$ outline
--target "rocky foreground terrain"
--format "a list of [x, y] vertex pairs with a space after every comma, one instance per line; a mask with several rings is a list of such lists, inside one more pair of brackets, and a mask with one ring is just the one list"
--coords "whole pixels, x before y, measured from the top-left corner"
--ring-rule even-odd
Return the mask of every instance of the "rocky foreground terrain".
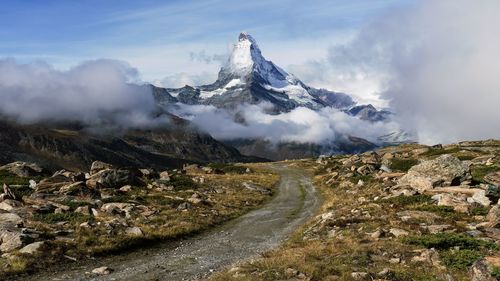
[[[256, 166], [249, 165], [245, 167], [225, 164], [211, 164], [207, 166], [185, 165], [183, 169], [164, 170], [140, 169], [118, 167], [95, 160], [87, 172], [61, 170], [50, 174], [41, 167], [33, 163], [15, 162], [0, 167], [0, 183], [4, 185], [0, 198], [0, 279], [8, 278], [15, 279], [17, 274], [24, 274], [49, 266], [84, 261], [95, 256], [127, 250], [153, 243], [182, 237], [196, 233], [241, 214], [259, 205], [271, 197], [278, 176]], [[90, 274], [108, 274], [111, 269], [101, 268]]]
[[465, 142], [444, 146], [404, 145], [356, 155], [346, 155], [291, 162], [289, 164], [309, 169], [315, 174], [315, 182], [324, 195], [324, 203], [320, 214], [295, 233], [293, 237], [279, 249], [266, 253], [260, 258], [233, 267], [212, 277], [213, 280], [477, 280], [500, 280], [500, 207], [498, 203], [500, 195], [500, 141], [483, 141]]

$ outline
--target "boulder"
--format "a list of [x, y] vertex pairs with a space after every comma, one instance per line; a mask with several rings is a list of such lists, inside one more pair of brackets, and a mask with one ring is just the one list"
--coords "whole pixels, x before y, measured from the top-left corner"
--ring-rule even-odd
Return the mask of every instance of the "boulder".
[[88, 189], [85, 183], [86, 182], [80, 181], [67, 185], [66, 185], [60, 188], [59, 191], [60, 194], [69, 195], [73, 195], [85, 193], [89, 190]]
[[15, 214], [11, 213], [0, 213], [0, 252], [10, 252], [23, 246], [27, 240], [22, 234], [21, 230], [18, 226], [22, 225], [23, 221], [22, 218]]
[[391, 228], [389, 231], [389, 233], [396, 237], [404, 236], [408, 236], [409, 234], [409, 232], [405, 230], [396, 228]]
[[109, 214], [125, 216], [125, 217], [130, 218], [132, 212], [135, 208], [135, 205], [130, 203], [107, 203], [102, 205], [101, 210]]
[[137, 179], [136, 175], [133, 171], [125, 169], [105, 169], [107, 170], [102, 170], [92, 175], [90, 179], [88, 179], [86, 183], [87, 187], [92, 189], [105, 188], [119, 188], [125, 185], [132, 185], [137, 183]]
[[17, 162], [10, 163], [0, 167], [0, 170], [4, 170], [16, 175], [20, 177], [30, 177], [37, 176], [43, 173], [43, 169], [38, 165], [33, 163], [28, 163], [19, 161]]
[[159, 179], [163, 181], [170, 181], [170, 176], [168, 171], [164, 171], [159, 174]]
[[487, 226], [493, 228], [500, 226], [500, 206], [498, 205], [494, 205], [489, 211], [486, 217], [487, 222]]
[[59, 190], [61, 187], [69, 185], [73, 183], [70, 179], [62, 175], [56, 175], [42, 180], [37, 184], [36, 189], [37, 192], [43, 191], [44, 192], [51, 192], [57, 190]]
[[491, 276], [488, 266], [484, 259], [482, 259], [477, 261], [473, 264], [469, 270], [469, 276], [471, 279], [471, 281], [495, 281], [496, 279]]
[[100, 161], [95, 161], [91, 164], [90, 175], [92, 175], [97, 173], [100, 171], [108, 169], [112, 169], [114, 168], [113, 165]]
[[443, 155], [433, 160], [425, 161], [410, 168], [406, 175], [399, 179], [398, 185], [405, 185], [410, 186], [420, 192], [442, 186], [457, 186], [462, 182], [470, 179], [469, 167], [454, 156], [450, 155]]
[[29, 244], [25, 246], [19, 250], [19, 253], [25, 254], [29, 254], [31, 255], [35, 254], [41, 250], [45, 243], [42, 241], [38, 242], [36, 242]]
[[126, 228], [125, 232], [127, 235], [134, 236], [142, 236], [144, 235], [142, 230], [139, 227], [135, 226], [134, 227], [130, 227]]
[[500, 171], [496, 171], [498, 172], [493, 172], [488, 174], [484, 176], [484, 181], [498, 187], [500, 187]]
[[10, 212], [15, 209], [18, 208], [22, 207], [22, 203], [18, 201], [10, 199], [6, 199], [1, 202], [0, 203], [0, 210], [4, 210], [5, 211]]

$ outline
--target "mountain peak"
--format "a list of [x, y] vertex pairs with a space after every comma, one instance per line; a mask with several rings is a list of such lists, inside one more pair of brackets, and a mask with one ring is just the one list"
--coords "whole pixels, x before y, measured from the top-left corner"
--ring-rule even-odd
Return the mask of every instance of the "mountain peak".
[[228, 63], [227, 67], [231, 73], [233, 73], [241, 77], [247, 76], [249, 74], [253, 71], [254, 65], [264, 61], [260, 50], [254, 38], [250, 35], [244, 32], [241, 32], [238, 38], [238, 42], [234, 46], [230, 57]]

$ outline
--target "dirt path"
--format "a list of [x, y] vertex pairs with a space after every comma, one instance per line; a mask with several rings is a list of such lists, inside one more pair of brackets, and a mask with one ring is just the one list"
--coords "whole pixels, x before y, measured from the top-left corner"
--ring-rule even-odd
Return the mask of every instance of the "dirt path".
[[[170, 243], [121, 255], [97, 259], [92, 262], [87, 262], [83, 265], [75, 265], [66, 269], [62, 272], [42, 272], [25, 280], [129, 280], [133, 281], [160, 280], [195, 280], [202, 279], [220, 268], [255, 256], [278, 245], [291, 234], [293, 230], [314, 214], [320, 204], [319, 198], [308, 174], [304, 171], [279, 164], [272, 164], [273, 169], [280, 173], [282, 177], [279, 186], [278, 194], [261, 208], [250, 212], [222, 226], [195, 237], [186, 239], [175, 243]], [[112, 274], [104, 276], [96, 276], [86, 273], [99, 266], [107, 266], [115, 270]]]

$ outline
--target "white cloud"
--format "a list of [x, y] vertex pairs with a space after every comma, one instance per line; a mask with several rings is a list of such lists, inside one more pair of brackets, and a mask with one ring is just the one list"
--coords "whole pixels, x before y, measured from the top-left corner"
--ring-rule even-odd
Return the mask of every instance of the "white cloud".
[[105, 126], [109, 125], [117, 127], [149, 126], [156, 122], [152, 116], [157, 108], [149, 88], [133, 84], [138, 82], [138, 72], [123, 62], [108, 60], [98, 60], [85, 62], [68, 70], [60, 71], [43, 62], [21, 64], [12, 59], [2, 59], [0, 65], [0, 114], [23, 123], [50, 122], [80, 122], [92, 126]]
[[[377, 137], [398, 130], [398, 124], [391, 122], [381, 122], [371, 123], [348, 115], [332, 108], [324, 108], [318, 111], [302, 107], [296, 108], [290, 112], [273, 115], [266, 114], [269, 104], [251, 105], [246, 104], [241, 106], [233, 112], [204, 105], [189, 105], [179, 104], [174, 113], [190, 120], [199, 127], [208, 132], [218, 139], [228, 140], [241, 138], [262, 139], [270, 141], [274, 143], [285, 142], [314, 143], [323, 144], [340, 137], [350, 135], [364, 138], [371, 141], [376, 142]], [[238, 116], [238, 121], [235, 121], [235, 111]]]

